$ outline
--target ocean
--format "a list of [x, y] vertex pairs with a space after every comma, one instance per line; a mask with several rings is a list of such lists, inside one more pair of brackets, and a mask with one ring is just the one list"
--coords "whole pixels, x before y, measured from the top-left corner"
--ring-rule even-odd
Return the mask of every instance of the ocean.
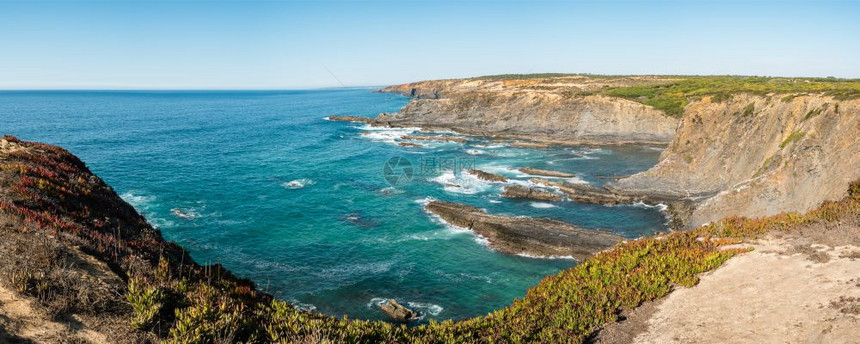
[[374, 116], [381, 112], [395, 112], [409, 101], [401, 95], [373, 93], [371, 88], [296, 91], [0, 91], [0, 134], [12, 134], [22, 139], [59, 145], [73, 152], [170, 239], [180, 244], [200, 263], [220, 263], [240, 277], [250, 278], [262, 289], [297, 306], [337, 316], [366, 319], [387, 319], [376, 305], [391, 297], [424, 314], [423, 320], [459, 319], [485, 314], [509, 304], [545, 276], [576, 265], [576, 261], [562, 257], [545, 259], [498, 253], [487, 246], [486, 241], [465, 229], [449, 226], [422, 209], [431, 199], [452, 201], [479, 207], [492, 214], [556, 218], [588, 229], [606, 229], [630, 239], [666, 230], [666, 219], [659, 207], [632, 205], [605, 206], [570, 202], [541, 202], [500, 198], [504, 184], [485, 182], [461, 171], [470, 167], [507, 176], [514, 183], [528, 185], [530, 176], [516, 170], [525, 167], [573, 172], [578, 176], [566, 181], [599, 185], [608, 181], [598, 176], [628, 175], [654, 166], [662, 149], [648, 146], [585, 146], [532, 149], [507, 147], [503, 142], [451, 133], [435, 133], [469, 139], [468, 143], [422, 142], [423, 147], [398, 147], [396, 137], [418, 132], [418, 128], [371, 128], [363, 124], [327, 121], [325, 117], [337, 115]]

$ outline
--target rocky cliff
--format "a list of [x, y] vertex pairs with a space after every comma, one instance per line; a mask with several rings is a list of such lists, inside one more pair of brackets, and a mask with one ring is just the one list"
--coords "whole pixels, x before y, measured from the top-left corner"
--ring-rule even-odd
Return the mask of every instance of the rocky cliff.
[[844, 195], [845, 186], [860, 176], [860, 115], [860, 100], [837, 100], [829, 96], [814, 95], [786, 96], [758, 96], [739, 94], [719, 103], [708, 97], [687, 106], [676, 136], [670, 145], [662, 154], [658, 165], [649, 170], [621, 180], [613, 185], [619, 189], [693, 197], [701, 201], [690, 216], [688, 227], [735, 215], [758, 217], [786, 211], [806, 211], [829, 199], [838, 199]]
[[610, 192], [637, 198], [648, 197], [662, 201], [674, 199], [689, 201], [693, 206], [679, 215], [684, 227], [692, 227], [725, 217], [738, 215], [756, 217], [787, 211], [807, 211], [823, 201], [841, 198], [849, 182], [860, 177], [860, 117], [859, 85], [855, 80], [734, 77], [599, 77], [576, 75], [555, 77], [504, 76], [458, 80], [429, 81], [388, 87], [380, 91], [400, 93], [415, 98], [397, 114], [380, 114], [376, 124], [446, 128], [472, 134], [521, 138], [539, 141], [592, 144], [670, 142], [657, 165], [648, 171], [608, 184]]
[[559, 142], [585, 142], [609, 144], [636, 142], [664, 143], [671, 141], [679, 120], [668, 116], [656, 109], [633, 101], [594, 94], [601, 88], [641, 82], [630, 78], [608, 79], [595, 79], [584, 77], [570, 77], [551, 80], [530, 81], [504, 80], [451, 80], [433, 81], [388, 87], [381, 92], [401, 93], [415, 98], [408, 105], [395, 114], [382, 115], [376, 119], [392, 126], [414, 126], [439, 129], [451, 129], [461, 132], [481, 135], [529, 139], [536, 141]]

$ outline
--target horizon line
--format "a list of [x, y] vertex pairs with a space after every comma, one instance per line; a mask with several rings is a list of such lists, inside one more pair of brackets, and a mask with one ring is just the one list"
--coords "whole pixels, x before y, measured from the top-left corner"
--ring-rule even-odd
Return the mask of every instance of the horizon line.
[[190, 87], [161, 88], [157, 87], [125, 87], [107, 88], [47, 87], [43, 88], [37, 87], [10, 88], [0, 87], [0, 92], [17, 91], [285, 91], [318, 90], [353, 89], [362, 88], [380, 88], [428, 81], [477, 79], [502, 76], [534, 76], [543, 75], [560, 77], [569, 76], [631, 77], [752, 77], [794, 79], [830, 79], [850, 81], [860, 80], [860, 77], [814, 76], [757, 75], [731, 74], [613, 74], [587, 73], [541, 72], [539, 73], [511, 73], [491, 74], [467, 77], [439, 78], [424, 79], [402, 83], [398, 83], [379, 85], [328, 86], [312, 87]]

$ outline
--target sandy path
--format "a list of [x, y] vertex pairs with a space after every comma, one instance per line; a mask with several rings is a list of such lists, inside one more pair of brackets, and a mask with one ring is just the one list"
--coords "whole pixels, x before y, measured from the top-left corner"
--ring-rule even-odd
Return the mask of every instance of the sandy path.
[[704, 276], [696, 287], [676, 290], [654, 307], [653, 313], [645, 315], [647, 329], [635, 336], [633, 343], [860, 343], [860, 247], [849, 245], [833, 247], [822, 245], [799, 244], [794, 238], [770, 238], [754, 243], [754, 251], [731, 259], [722, 267]]

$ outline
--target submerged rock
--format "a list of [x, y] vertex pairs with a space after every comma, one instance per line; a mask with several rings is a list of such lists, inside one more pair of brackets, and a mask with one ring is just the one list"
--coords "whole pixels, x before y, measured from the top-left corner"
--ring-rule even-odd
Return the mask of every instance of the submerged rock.
[[367, 219], [358, 212], [352, 212], [341, 217], [343, 220], [348, 222], [359, 227], [366, 228], [370, 228], [378, 226], [378, 222]]
[[517, 254], [523, 254], [540, 257], [561, 256], [569, 256], [581, 260], [588, 258], [593, 254], [608, 248], [621, 241], [621, 237], [605, 231], [582, 229], [566, 222], [545, 218], [511, 217], [490, 215], [477, 208], [452, 202], [434, 201], [428, 204], [425, 208], [445, 221], [456, 226], [467, 228], [488, 239], [490, 246], [504, 253]]
[[496, 182], [507, 182], [507, 178], [503, 176], [483, 171], [475, 169], [471, 169], [466, 172], [475, 176], [479, 179], [487, 181]]
[[419, 315], [418, 313], [406, 307], [401, 305], [394, 300], [390, 298], [388, 301], [378, 307], [393, 320], [399, 322], [404, 323], [412, 321], [417, 319]]
[[398, 145], [404, 147], [424, 147], [424, 145], [408, 142], [399, 142]]
[[571, 178], [576, 176], [573, 174], [564, 172], [547, 170], [538, 169], [530, 168], [522, 168], [518, 171], [525, 173], [535, 175], [547, 176], [552, 177]]
[[513, 198], [520, 198], [537, 200], [548, 201], [561, 201], [562, 197], [555, 193], [534, 188], [530, 188], [519, 185], [509, 185], [505, 187], [504, 191], [501, 195], [502, 197]]

